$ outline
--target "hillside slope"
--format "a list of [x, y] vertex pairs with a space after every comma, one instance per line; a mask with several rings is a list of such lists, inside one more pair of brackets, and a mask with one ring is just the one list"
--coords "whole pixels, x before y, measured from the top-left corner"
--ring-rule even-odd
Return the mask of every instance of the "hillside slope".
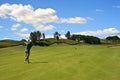
[[23, 42], [14, 40], [1, 40], [0, 43], [0, 48], [8, 47], [21, 45], [23, 44]]

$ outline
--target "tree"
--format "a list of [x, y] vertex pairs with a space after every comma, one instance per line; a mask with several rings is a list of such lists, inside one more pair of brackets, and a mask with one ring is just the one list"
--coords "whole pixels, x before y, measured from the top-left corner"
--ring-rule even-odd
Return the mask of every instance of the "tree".
[[22, 39], [21, 42], [26, 42], [26, 40], [24, 39]]
[[77, 41], [78, 43], [80, 38], [79, 35], [76, 35], [74, 33], [71, 37], [71, 39]]
[[117, 36], [109, 36], [105, 39], [110, 40], [114, 40], [112, 41], [120, 40], [120, 38]]
[[45, 34], [43, 32], [42, 36], [43, 34], [43, 40], [45, 40]]
[[60, 34], [57, 32], [54, 33], [54, 38], [58, 40], [59, 40]]
[[99, 38], [92, 36], [86, 36], [85, 38], [85, 42], [91, 44], [100, 44], [101, 43]]
[[31, 32], [30, 35], [30, 39], [32, 40], [33, 44], [36, 44], [37, 39], [37, 35], [36, 34], [38, 33], [34, 32]]
[[100, 39], [96, 37], [92, 36], [79, 35], [73, 35], [72, 34], [71, 39], [79, 42], [82, 41], [86, 43], [93, 44], [100, 44]]
[[106, 37], [106, 41], [107, 40], [114, 42], [115, 42], [115, 43], [120, 41], [120, 38], [117, 36], [110, 36]]
[[37, 40], [41, 41], [40, 40], [41, 36], [41, 32], [39, 31], [36, 32]]
[[41, 36], [41, 32], [39, 31], [33, 31], [35, 32], [31, 32], [30, 35], [30, 39], [32, 40], [33, 44], [36, 44], [36, 41], [39, 40], [40, 40]]
[[70, 39], [71, 35], [69, 31], [65, 34], [65, 37], [67, 37], [67, 39]]

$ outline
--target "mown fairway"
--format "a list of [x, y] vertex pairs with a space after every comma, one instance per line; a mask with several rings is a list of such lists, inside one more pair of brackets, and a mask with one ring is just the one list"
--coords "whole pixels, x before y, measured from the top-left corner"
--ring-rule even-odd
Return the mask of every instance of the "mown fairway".
[[4, 48], [0, 48], [0, 80], [120, 80], [120, 48], [109, 48], [108, 46], [100, 45], [82, 45], [78, 46], [78, 45], [73, 46], [69, 46], [57, 45], [59, 46], [53, 45], [55, 46], [45, 47], [33, 46], [31, 50], [31, 54], [30, 59], [31, 63], [29, 64], [24, 64], [24, 52], [25, 46], [21, 46]]

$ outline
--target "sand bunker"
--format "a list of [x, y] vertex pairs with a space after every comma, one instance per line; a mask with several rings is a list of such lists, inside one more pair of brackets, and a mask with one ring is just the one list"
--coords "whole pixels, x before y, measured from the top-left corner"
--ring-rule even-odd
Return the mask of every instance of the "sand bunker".
[[112, 46], [109, 48], [120, 48], [120, 46]]

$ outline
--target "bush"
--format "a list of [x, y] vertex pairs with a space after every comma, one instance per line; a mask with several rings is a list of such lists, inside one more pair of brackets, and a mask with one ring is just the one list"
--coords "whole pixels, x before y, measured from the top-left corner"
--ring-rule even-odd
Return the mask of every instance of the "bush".
[[57, 43], [63, 43], [71, 45], [79, 44], [76, 42], [77, 41], [65, 39], [61, 39], [56, 42]]
[[50, 42], [44, 41], [40, 41], [38, 45], [43, 46], [50, 46], [52, 44]]
[[78, 42], [82, 41], [86, 43], [93, 44], [100, 44], [101, 43], [99, 38], [92, 36], [79, 35], [72, 35], [71, 39], [77, 41]]
[[37, 41], [35, 45], [45, 46], [49, 46], [53, 44], [62, 44], [62, 43], [66, 44], [73, 45], [77, 44], [77, 42], [73, 40], [61, 39], [57, 40], [54, 38], [49, 38], [49, 39]]

